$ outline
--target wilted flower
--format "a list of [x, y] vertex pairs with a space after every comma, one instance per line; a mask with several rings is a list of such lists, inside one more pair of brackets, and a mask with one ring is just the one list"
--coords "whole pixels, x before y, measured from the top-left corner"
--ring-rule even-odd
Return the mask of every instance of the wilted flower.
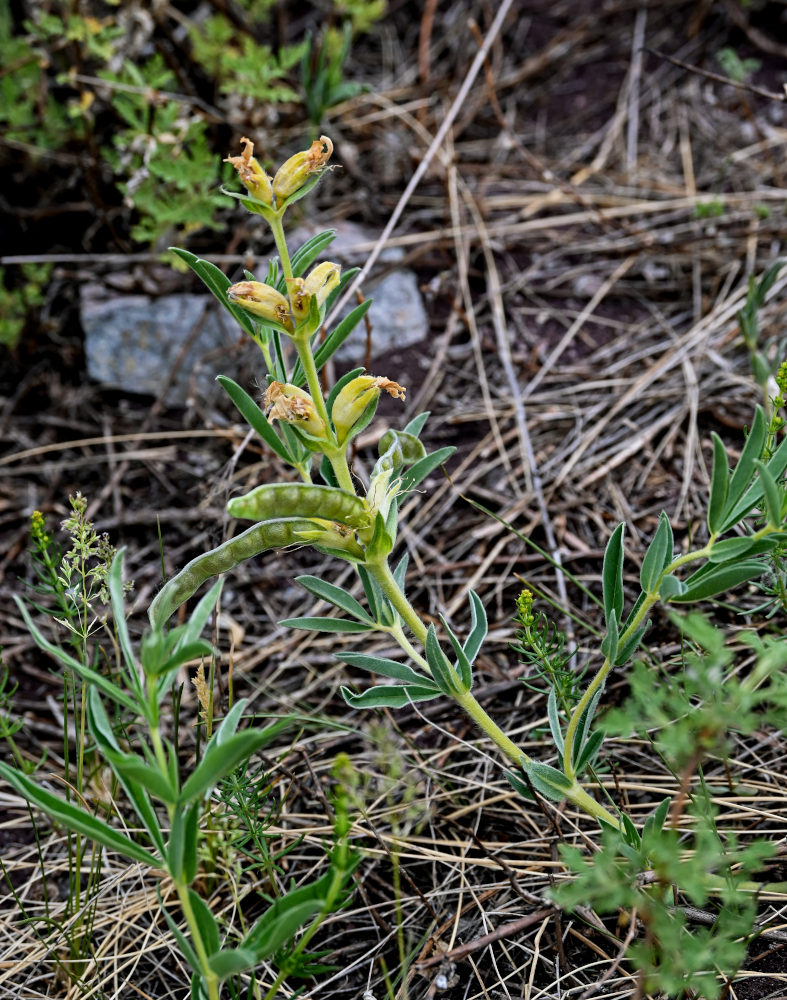
[[264, 397], [264, 403], [268, 411], [268, 419], [277, 419], [285, 421], [298, 427], [314, 438], [326, 439], [326, 425], [317, 412], [313, 399], [306, 391], [292, 384], [274, 381], [269, 385]]
[[286, 161], [279, 169], [274, 177], [272, 187], [273, 191], [278, 203], [286, 199], [298, 191], [313, 173], [320, 171], [325, 165], [333, 152], [333, 142], [326, 136], [321, 136], [319, 140], [315, 140], [308, 150], [297, 153]]
[[323, 262], [313, 269], [305, 279], [298, 278], [287, 279], [292, 314], [298, 322], [308, 318], [312, 298], [316, 296], [318, 306], [322, 306], [330, 293], [338, 285], [340, 278], [340, 268], [338, 264], [327, 262]]
[[377, 401], [381, 392], [385, 389], [392, 397], [404, 400], [406, 389], [396, 382], [384, 377], [377, 377], [370, 375], [361, 375], [351, 380], [339, 391], [333, 404], [331, 415], [339, 444], [344, 443], [354, 426], [360, 419], [370, 405]]
[[242, 182], [252, 196], [267, 205], [271, 205], [273, 201], [273, 190], [270, 178], [253, 155], [254, 145], [250, 139], [244, 137], [240, 140], [244, 147], [243, 153], [239, 156], [227, 157], [224, 162], [229, 162], [235, 167]]
[[229, 300], [256, 316], [276, 323], [291, 333], [294, 328], [289, 303], [286, 297], [270, 286], [262, 282], [254, 281], [242, 281], [231, 286], [226, 290]]

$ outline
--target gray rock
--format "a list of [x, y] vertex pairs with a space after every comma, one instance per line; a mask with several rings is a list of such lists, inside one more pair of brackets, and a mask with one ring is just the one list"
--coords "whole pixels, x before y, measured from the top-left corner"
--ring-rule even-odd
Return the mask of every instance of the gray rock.
[[[372, 358], [395, 349], [401, 350], [425, 339], [428, 335], [429, 323], [415, 274], [404, 268], [387, 274], [376, 283], [371, 282], [363, 288], [366, 296], [374, 300], [367, 314], [372, 330], [370, 354]], [[363, 320], [337, 353], [337, 360], [352, 363], [363, 363], [366, 356], [366, 326]]]
[[[85, 335], [85, 347], [88, 375], [96, 381], [132, 392], [158, 395], [165, 387], [172, 371], [177, 366], [171, 387], [167, 391], [167, 401], [176, 404], [185, 403], [194, 385], [199, 391], [209, 391], [214, 382], [217, 366], [213, 361], [201, 366], [198, 360], [238, 341], [241, 332], [232, 317], [221, 309], [210, 295], [167, 295], [154, 298], [142, 295], [119, 295], [103, 300], [96, 298], [95, 288], [88, 287], [82, 299], [81, 319]], [[179, 353], [188, 340], [189, 344], [186, 362], [177, 365]]]

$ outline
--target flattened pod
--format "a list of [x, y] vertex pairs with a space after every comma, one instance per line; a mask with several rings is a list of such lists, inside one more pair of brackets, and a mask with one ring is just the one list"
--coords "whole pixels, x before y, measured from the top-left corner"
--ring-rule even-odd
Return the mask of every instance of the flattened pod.
[[361, 498], [350, 492], [329, 486], [294, 483], [290, 484], [267, 484], [256, 488], [244, 496], [231, 499], [227, 506], [228, 512], [234, 517], [258, 520], [287, 517], [316, 517], [340, 523], [357, 529], [369, 525], [370, 518], [367, 505]]
[[254, 525], [239, 535], [226, 541], [212, 550], [193, 559], [178, 573], [166, 582], [151, 604], [148, 614], [153, 628], [161, 628], [177, 609], [196, 592], [203, 582], [233, 568], [242, 562], [268, 549], [303, 543], [303, 538], [295, 534], [313, 528], [312, 522], [297, 518], [286, 520], [269, 521]]

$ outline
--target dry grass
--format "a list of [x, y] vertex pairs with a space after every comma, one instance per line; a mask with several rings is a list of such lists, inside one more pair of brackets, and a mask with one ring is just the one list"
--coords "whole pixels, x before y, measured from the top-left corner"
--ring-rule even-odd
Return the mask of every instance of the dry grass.
[[[407, 415], [432, 410], [425, 437], [431, 446], [458, 445], [448, 478], [438, 476], [404, 508], [402, 541], [410, 553], [410, 589], [417, 608], [465, 625], [467, 587], [480, 592], [492, 627], [479, 667], [478, 696], [488, 711], [536, 757], [544, 754], [545, 703], [525, 688], [509, 648], [518, 576], [588, 626], [598, 626], [596, 609], [537, 553], [468, 500], [490, 508], [597, 592], [602, 548], [617, 521], [627, 521], [632, 574], [664, 508], [680, 542], [700, 530], [708, 484], [709, 432], [716, 429], [735, 449], [758, 399], [735, 319], [748, 281], [784, 250], [786, 105], [691, 73], [638, 47], [667, 51], [686, 63], [716, 69], [713, 54], [732, 40], [728, 4], [610, 4], [596, 10], [574, 2], [514, 4], [496, 35], [486, 4], [424, 4], [420, 23], [400, 4], [380, 26], [378, 49], [357, 54], [376, 88], [337, 110], [327, 128], [347, 169], [323, 185], [320, 224], [358, 213], [385, 235], [420, 273], [434, 323], [423, 349], [379, 361], [374, 371], [408, 383]], [[274, 624], [283, 617], [312, 613], [315, 603], [288, 582], [303, 567], [349, 586], [350, 571], [297, 553], [268, 556], [227, 581], [217, 639], [238, 691], [253, 697], [258, 712], [294, 711], [317, 720], [268, 762], [280, 811], [270, 832], [272, 849], [289, 848], [286, 873], [301, 878], [318, 869], [329, 826], [325, 793], [336, 752], [347, 751], [362, 778], [365, 804], [352, 833], [365, 858], [352, 907], [328, 921], [320, 940], [338, 969], [309, 986], [310, 998], [385, 996], [380, 974], [397, 968], [396, 927], [402, 925], [413, 964], [397, 996], [436, 997], [461, 998], [631, 997], [637, 987], [621, 953], [634, 928], [563, 915], [545, 902], [545, 889], [565, 875], [556, 850], [560, 840], [593, 849], [594, 829], [570, 808], [537, 810], [512, 795], [491, 748], [446, 703], [374, 717], [347, 712], [338, 690], [352, 672], [334, 658], [338, 637], [304, 637]], [[38, 659], [8, 598], [23, 574], [27, 516], [34, 507], [61, 517], [69, 490], [86, 492], [99, 527], [128, 544], [138, 621], [157, 584], [156, 518], [161, 524], [170, 571], [221, 536], [225, 496], [280, 472], [246, 437], [222, 402], [198, 399], [185, 414], [58, 383], [56, 373], [32, 371], [7, 400], [0, 428], [9, 447], [0, 462], [0, 508], [4, 533], [0, 635], [6, 662], [23, 683], [14, 706], [26, 721], [21, 742], [31, 758], [50, 752], [40, 774], [58, 785], [57, 680]], [[154, 877], [105, 856], [94, 911], [95, 954], [79, 990], [53, 971], [58, 945], [20, 917], [6, 884], [0, 904], [0, 994], [20, 1000], [49, 997], [184, 998], [189, 976], [157, 913]], [[785, 743], [762, 731], [707, 767], [722, 828], [785, 840]], [[30, 916], [46, 913], [55, 927], [63, 910], [63, 837], [38, 824], [48, 881], [43, 885], [28, 814], [15, 796], [2, 791], [0, 835], [8, 877]], [[603, 785], [639, 819], [675, 787], [675, 780], [640, 742], [615, 744]], [[757, 941], [728, 996], [740, 998], [787, 996], [782, 896], [762, 896], [760, 920], [774, 933]], [[761, 327], [772, 334], [785, 327], [787, 271], [770, 292]], [[589, 632], [561, 616], [578, 645], [580, 665], [595, 653]], [[365, 437], [355, 465], [360, 476], [371, 467], [377, 423]], [[21, 403], [41, 383], [49, 394], [49, 411], [33, 414]], [[221, 361], [228, 375], [249, 377], [247, 349]], [[758, 52], [767, 61], [763, 84], [776, 90], [778, 54]], [[480, 46], [490, 51], [471, 87], [461, 90]], [[675, 637], [659, 625], [653, 632], [666, 658]], [[214, 902], [232, 914], [231, 896], [221, 883]], [[183, 716], [194, 718], [194, 699], [187, 691]], [[395, 867], [402, 873], [399, 899], [391, 886]], [[423, 176], [401, 196], [419, 163]]]

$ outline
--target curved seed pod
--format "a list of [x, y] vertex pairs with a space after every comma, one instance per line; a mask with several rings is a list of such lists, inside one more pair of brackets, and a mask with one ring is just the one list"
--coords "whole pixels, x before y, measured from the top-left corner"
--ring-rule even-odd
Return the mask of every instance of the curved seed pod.
[[193, 559], [179, 572], [166, 582], [154, 599], [148, 612], [151, 625], [155, 628], [161, 628], [177, 609], [192, 596], [202, 583], [211, 578], [232, 569], [240, 563], [268, 549], [282, 547], [298, 543], [303, 544], [303, 538], [296, 533], [306, 531], [313, 527], [312, 522], [299, 518], [285, 520], [273, 520], [254, 525], [239, 535], [224, 542], [216, 548]]
[[262, 521], [276, 517], [316, 517], [358, 528], [368, 525], [370, 518], [366, 503], [353, 493], [330, 486], [301, 483], [261, 485], [244, 496], [231, 499], [226, 507], [231, 516]]

